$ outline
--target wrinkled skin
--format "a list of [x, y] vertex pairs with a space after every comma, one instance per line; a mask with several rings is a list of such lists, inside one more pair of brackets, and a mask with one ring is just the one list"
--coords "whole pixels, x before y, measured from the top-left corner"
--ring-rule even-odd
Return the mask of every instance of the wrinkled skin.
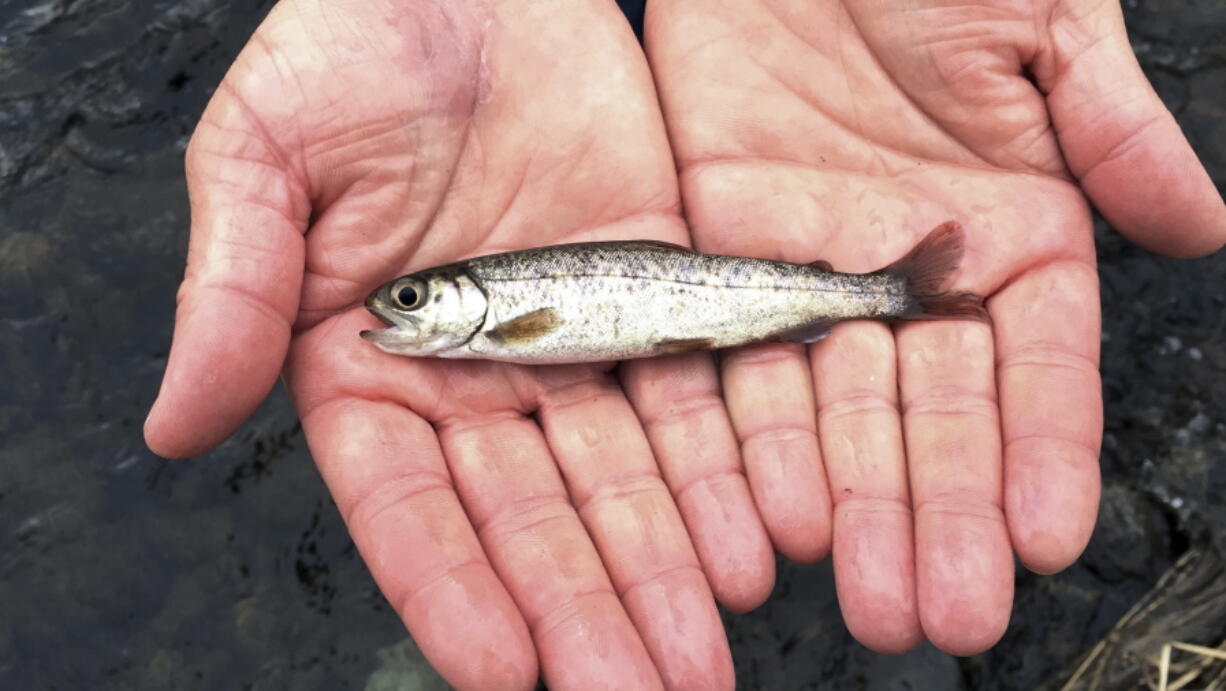
[[[875, 650], [903, 650], [927, 637], [951, 653], [982, 651], [1002, 634], [1011, 604], [1011, 547], [1031, 569], [1053, 572], [1077, 558], [1095, 518], [1101, 406], [1097, 368], [1097, 289], [1085, 192], [1118, 227], [1149, 248], [1187, 256], [1220, 247], [1226, 216], [1216, 192], [1133, 62], [1115, 6], [1099, 4], [1076, 15], [1044, 1], [925, 10], [925, 3], [774, 4], [658, 2], [649, 7], [647, 40], [653, 74], [614, 4], [605, 2], [338, 2], [282, 0], [239, 57], [202, 118], [187, 155], [193, 231], [168, 370], [145, 429], [150, 448], [169, 457], [199, 454], [222, 440], [253, 411], [283, 371], [312, 451], [371, 573], [438, 671], [459, 688], [531, 688], [539, 673], [551, 687], [730, 687], [733, 667], [713, 601], [739, 611], [761, 603], [774, 581], [772, 545], [793, 559], [815, 560], [833, 548], [841, 604], [851, 632]], [[960, 287], [987, 293], [995, 324], [844, 325], [810, 351], [779, 346], [730, 352], [720, 373], [706, 354], [623, 364], [545, 368], [404, 358], [381, 353], [356, 334], [380, 324], [360, 307], [368, 290], [394, 276], [476, 254], [569, 241], [640, 238], [690, 243], [680, 212], [682, 194], [698, 248], [803, 261], [822, 258], [849, 272], [876, 268], [903, 254], [922, 232], [953, 217], [971, 233]], [[1025, 63], [1039, 86], [1019, 76]]]

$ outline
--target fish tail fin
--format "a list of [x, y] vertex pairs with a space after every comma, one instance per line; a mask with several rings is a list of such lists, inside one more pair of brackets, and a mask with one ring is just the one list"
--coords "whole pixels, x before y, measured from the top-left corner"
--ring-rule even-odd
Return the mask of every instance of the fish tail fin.
[[906, 255], [881, 271], [905, 278], [912, 301], [912, 308], [898, 318], [905, 320], [927, 320], [964, 319], [990, 323], [991, 319], [983, 304], [983, 298], [968, 292], [948, 291], [948, 286], [964, 255], [964, 233], [957, 221], [949, 221], [936, 227]]
[[970, 292], [948, 292], [939, 294], [915, 296], [916, 306], [915, 311], [904, 314], [901, 318], [908, 321], [939, 320], [970, 320], [991, 324], [991, 318], [983, 304], [983, 298]]

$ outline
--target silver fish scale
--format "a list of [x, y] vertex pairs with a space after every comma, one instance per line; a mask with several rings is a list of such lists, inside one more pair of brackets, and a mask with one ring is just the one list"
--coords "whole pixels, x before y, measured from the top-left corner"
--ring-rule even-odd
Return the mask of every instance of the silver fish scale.
[[[903, 278], [884, 273], [860, 275], [825, 272], [810, 266], [750, 258], [707, 255], [652, 243], [562, 245], [478, 258], [460, 264], [481, 287], [488, 301], [485, 324], [461, 350], [439, 354], [445, 357], [484, 357], [523, 362], [577, 362], [650, 356], [697, 339], [708, 341], [710, 347], [726, 347], [770, 339], [801, 327], [847, 319], [900, 317], [913, 307]], [[547, 332], [522, 341], [501, 339], [495, 331], [509, 320], [548, 309], [558, 322]]]
[[480, 279], [513, 281], [539, 278], [588, 277], [618, 277], [680, 282], [734, 288], [797, 289], [850, 293], [889, 292], [906, 295], [906, 283], [893, 276], [868, 274], [845, 274], [821, 271], [810, 266], [762, 259], [696, 253], [682, 247], [650, 242], [621, 242], [617, 243], [584, 243], [552, 246], [475, 258], [463, 263]]

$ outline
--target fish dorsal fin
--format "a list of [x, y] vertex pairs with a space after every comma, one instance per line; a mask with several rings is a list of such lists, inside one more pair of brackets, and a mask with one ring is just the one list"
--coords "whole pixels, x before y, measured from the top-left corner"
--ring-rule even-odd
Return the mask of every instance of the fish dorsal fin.
[[774, 338], [779, 341], [797, 343], [815, 343], [827, 337], [837, 320], [825, 319], [820, 319], [780, 333]]
[[501, 323], [487, 334], [489, 338], [504, 343], [520, 343], [532, 341], [542, 337], [552, 332], [562, 324], [562, 319], [553, 308], [542, 308], [521, 315]]
[[828, 272], [835, 272], [830, 262], [823, 260], [817, 260], [807, 264], [808, 267], [819, 271]]
[[693, 249], [679, 244], [656, 240], [644, 239], [631, 241], [637, 244], [652, 246], [659, 248], [692, 253], [696, 251]]
[[709, 350], [715, 348], [715, 340], [711, 338], [691, 338], [687, 339], [673, 339], [662, 341], [656, 344], [657, 350], [662, 353], [671, 354], [684, 353]]

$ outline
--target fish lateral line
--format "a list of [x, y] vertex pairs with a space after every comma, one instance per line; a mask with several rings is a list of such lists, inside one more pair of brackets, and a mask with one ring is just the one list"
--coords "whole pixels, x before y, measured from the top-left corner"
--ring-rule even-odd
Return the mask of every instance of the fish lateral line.
[[[906, 295], [906, 290], [861, 290], [819, 287], [805, 287], [776, 284], [752, 285], [704, 282], [675, 278], [605, 273], [567, 273], [511, 278], [499, 278], [481, 277], [481, 283], [519, 283], [531, 281], [594, 278], [623, 279], [629, 281], [649, 281], [701, 287], [722, 288], [733, 290], [755, 290], [806, 293], [822, 293], [852, 295], [881, 294], [896, 295]], [[855, 277], [880, 276], [884, 274], [883, 270], [859, 274], [832, 272], [826, 272], [831, 276]]]

